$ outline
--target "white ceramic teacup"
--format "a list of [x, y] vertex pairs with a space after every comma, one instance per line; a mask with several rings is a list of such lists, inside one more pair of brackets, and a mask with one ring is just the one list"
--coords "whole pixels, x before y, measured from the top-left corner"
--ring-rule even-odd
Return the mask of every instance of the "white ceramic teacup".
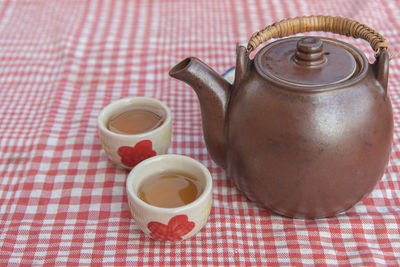
[[[165, 241], [178, 241], [189, 238], [196, 234], [206, 223], [209, 216], [212, 204], [212, 178], [208, 169], [199, 162], [189, 157], [180, 155], [169, 154], [157, 156], [144, 160], [131, 170], [128, 176], [126, 186], [130, 210], [135, 222], [144, 233], [156, 240]], [[196, 200], [186, 205], [174, 208], [163, 208], [151, 205], [145, 202], [139, 198], [138, 193], [140, 187], [143, 182], [156, 174], [170, 171], [184, 172], [197, 178], [204, 186], [202, 192]]]
[[[108, 157], [112, 162], [119, 166], [130, 169], [143, 160], [153, 156], [167, 153], [171, 139], [171, 127], [172, 117], [169, 108], [161, 102], [153, 98], [145, 97], [130, 97], [115, 101], [103, 108], [98, 117], [98, 127], [99, 135], [102, 146]], [[136, 107], [144, 107], [153, 107], [162, 111], [165, 116], [163, 123], [158, 127], [150, 131], [138, 134], [121, 134], [113, 132], [107, 128], [107, 124], [110, 119], [117, 114], [127, 111]]]

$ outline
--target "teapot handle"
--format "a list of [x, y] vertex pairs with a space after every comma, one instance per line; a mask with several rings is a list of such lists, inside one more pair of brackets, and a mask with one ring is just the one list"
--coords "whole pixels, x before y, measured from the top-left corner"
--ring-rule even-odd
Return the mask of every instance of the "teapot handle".
[[321, 16], [307, 16], [285, 19], [268, 26], [252, 35], [248, 42], [247, 51], [249, 53], [258, 47], [262, 43], [272, 38], [278, 38], [303, 32], [318, 31], [330, 32], [353, 37], [356, 38], [361, 38], [369, 42], [372, 48], [376, 52], [377, 56], [382, 49], [386, 50], [388, 46], [388, 42], [383, 36], [373, 29], [366, 25], [350, 19], [341, 17], [324, 16], [320, 15]]

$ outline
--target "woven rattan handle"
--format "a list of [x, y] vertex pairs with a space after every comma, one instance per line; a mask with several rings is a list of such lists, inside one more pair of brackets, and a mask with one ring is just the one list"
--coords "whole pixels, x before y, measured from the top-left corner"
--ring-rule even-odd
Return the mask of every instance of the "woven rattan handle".
[[326, 16], [306, 16], [302, 17], [299, 17], [283, 20], [268, 26], [262, 30], [253, 34], [248, 43], [247, 51], [250, 52], [257, 48], [262, 43], [272, 38], [278, 38], [303, 32], [318, 31], [330, 32], [353, 37], [356, 38], [361, 38], [369, 42], [373, 50], [377, 53], [382, 49], [387, 49], [388, 43], [384, 37], [373, 29], [368, 26], [347, 18]]

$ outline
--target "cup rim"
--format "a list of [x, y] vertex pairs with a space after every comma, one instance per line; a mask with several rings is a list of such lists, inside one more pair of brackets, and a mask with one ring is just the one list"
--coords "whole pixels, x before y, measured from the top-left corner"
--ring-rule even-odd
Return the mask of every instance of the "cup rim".
[[[101, 130], [109, 135], [116, 137], [123, 138], [132, 137], [143, 138], [155, 132], [160, 131], [164, 128], [171, 123], [172, 118], [171, 111], [168, 106], [159, 100], [155, 98], [142, 96], [136, 96], [134, 97], [129, 97], [123, 98], [113, 101], [102, 108], [97, 118], [97, 125]], [[134, 134], [124, 134], [116, 133], [108, 129], [102, 119], [107, 111], [120, 104], [127, 104], [132, 101], [139, 101], [141, 100], [148, 101], [161, 107], [165, 112], [165, 119], [163, 123], [158, 127], [154, 129], [142, 133]]]
[[[210, 171], [203, 164], [196, 160], [188, 156], [176, 154], [166, 154], [162, 155], [157, 155], [153, 157], [144, 160], [135, 166], [130, 172], [126, 180], [126, 189], [128, 194], [134, 199], [136, 203], [145, 208], [150, 208], [157, 212], [169, 212], [173, 211], [177, 213], [182, 212], [193, 207], [206, 200], [209, 194], [212, 193], [212, 177]], [[202, 172], [204, 173], [206, 182], [204, 189], [200, 196], [190, 203], [182, 206], [171, 208], [167, 208], [155, 206], [147, 203], [140, 199], [134, 191], [132, 184], [134, 175], [138, 168], [144, 168], [144, 166], [152, 162], [165, 159], [166, 158], [170, 158], [178, 160], [186, 160], [199, 167]]]

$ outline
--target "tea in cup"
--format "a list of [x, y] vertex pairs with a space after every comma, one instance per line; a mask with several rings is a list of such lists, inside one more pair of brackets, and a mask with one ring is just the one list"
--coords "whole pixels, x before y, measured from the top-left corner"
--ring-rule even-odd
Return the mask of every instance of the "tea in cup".
[[105, 107], [100, 113], [98, 119], [98, 125], [99, 135], [102, 146], [108, 157], [112, 162], [119, 166], [130, 169], [143, 160], [156, 155], [165, 154], [170, 146], [171, 134], [171, 113], [169, 109], [166, 105], [155, 99], [146, 97], [132, 97], [119, 100], [112, 103]]
[[165, 113], [162, 109], [154, 107], [146, 106], [139, 106], [120, 113], [113, 116], [109, 119], [107, 123], [107, 127], [110, 131], [121, 134], [139, 134], [151, 131], [161, 126], [165, 119]]
[[210, 213], [212, 202], [212, 178], [210, 173], [206, 167], [199, 162], [189, 157], [175, 154], [156, 156], [143, 161], [133, 168], [128, 176], [126, 186], [130, 210], [135, 222], [144, 233], [156, 240], [165, 241], [180, 241], [191, 237], [197, 233], [206, 223]]
[[189, 174], [178, 171], [164, 171], [150, 176], [139, 188], [138, 195], [141, 200], [151, 205], [166, 208], [174, 208], [186, 205], [192, 202], [198, 198], [202, 192], [204, 187], [203, 183], [197, 178]]

